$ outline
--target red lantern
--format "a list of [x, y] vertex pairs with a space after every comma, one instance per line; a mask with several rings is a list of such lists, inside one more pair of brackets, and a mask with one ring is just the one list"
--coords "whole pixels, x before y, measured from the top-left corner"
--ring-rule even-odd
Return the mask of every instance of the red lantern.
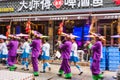
[[9, 35], [9, 33], [7, 31], [6, 34], [7, 38]]
[[5, 28], [10, 29], [10, 25], [9, 25]]
[[31, 31], [31, 25], [30, 27], [31, 22], [29, 20], [26, 24], [26, 30], [25, 28], [27, 34], [28, 33]]
[[62, 32], [61, 29], [58, 29], [58, 34], [59, 36]]
[[59, 36], [63, 31], [63, 22], [61, 22], [59, 26], [58, 33]]
[[10, 34], [10, 27], [12, 26], [9, 25], [5, 28], [7, 28], [6, 36], [8, 37]]

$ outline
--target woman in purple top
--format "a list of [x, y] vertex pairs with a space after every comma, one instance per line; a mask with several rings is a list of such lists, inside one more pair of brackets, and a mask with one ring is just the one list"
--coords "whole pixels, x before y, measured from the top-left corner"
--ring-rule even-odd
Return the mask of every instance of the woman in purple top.
[[38, 58], [40, 54], [40, 50], [41, 46], [40, 48], [41, 44], [40, 36], [36, 34], [35, 37], [35, 39], [33, 40], [31, 45], [30, 45], [32, 48], [32, 55], [31, 56], [32, 62], [34, 73], [33, 72], [34, 76], [39, 76], [38, 69]]
[[62, 60], [61, 67], [60, 67], [58, 76], [62, 76], [63, 72], [65, 75], [66, 80], [67, 79], [71, 79], [72, 76], [70, 67], [69, 62], [70, 56], [72, 45], [72, 43], [69, 35], [68, 35], [64, 38], [66, 38], [66, 41], [62, 44], [60, 45], [61, 55]]
[[102, 42], [103, 38], [99, 35], [94, 33], [90, 33], [95, 36], [94, 38], [95, 42], [96, 43], [92, 44], [89, 42], [87, 42], [86, 46], [87, 46], [91, 49], [93, 53], [92, 54], [92, 61], [91, 68], [93, 80], [98, 80], [103, 78], [103, 74], [101, 74], [100, 69], [100, 64], [102, 49]]
[[10, 66], [9, 70], [12, 71], [14, 71], [17, 67], [14, 65], [16, 61], [17, 51], [17, 50], [19, 43], [17, 40], [17, 37], [13, 36], [12, 39], [7, 46], [9, 50], [8, 53], [8, 65]]

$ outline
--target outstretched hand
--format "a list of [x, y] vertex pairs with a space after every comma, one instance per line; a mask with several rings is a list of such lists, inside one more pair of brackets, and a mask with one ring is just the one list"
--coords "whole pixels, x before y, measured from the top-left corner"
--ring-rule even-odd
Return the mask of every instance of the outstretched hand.
[[84, 44], [84, 47], [86, 47], [92, 42], [88, 41]]

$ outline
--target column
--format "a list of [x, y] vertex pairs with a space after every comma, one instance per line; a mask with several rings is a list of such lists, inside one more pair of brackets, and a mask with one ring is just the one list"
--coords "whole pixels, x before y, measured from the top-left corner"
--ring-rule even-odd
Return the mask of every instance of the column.
[[[120, 33], [120, 18], [118, 18], [118, 22], [117, 31], [119, 35]], [[120, 44], [120, 37], [118, 40], [118, 44]]]

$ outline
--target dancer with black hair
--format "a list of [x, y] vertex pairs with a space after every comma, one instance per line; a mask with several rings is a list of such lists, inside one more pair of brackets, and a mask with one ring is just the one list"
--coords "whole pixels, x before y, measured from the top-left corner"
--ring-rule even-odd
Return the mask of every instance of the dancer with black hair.
[[46, 68], [47, 66], [50, 72], [51, 68], [50, 65], [48, 61], [50, 58], [50, 44], [48, 42], [48, 38], [46, 37], [47, 38], [43, 38], [42, 43], [43, 41], [42, 50], [41, 58], [43, 61], [43, 71], [41, 71], [41, 73], [45, 73], [46, 72]]
[[29, 70], [28, 66], [29, 64], [28, 60], [30, 53], [30, 48], [31, 50], [29, 43], [28, 42], [28, 38], [26, 36], [24, 39], [24, 42], [21, 48], [22, 48], [23, 52], [21, 56], [22, 60], [22, 65], [23, 65], [22, 69], [26, 71], [27, 70], [28, 71]]
[[76, 63], [80, 61], [78, 56], [77, 49], [78, 48], [77, 44], [75, 40], [75, 37], [73, 36], [71, 36], [72, 46], [70, 57], [70, 65], [73, 61], [74, 63], [74, 64], [79, 71], [79, 75], [80, 75], [84, 72], [83, 71], [80, 66], [81, 65], [79, 65]]

